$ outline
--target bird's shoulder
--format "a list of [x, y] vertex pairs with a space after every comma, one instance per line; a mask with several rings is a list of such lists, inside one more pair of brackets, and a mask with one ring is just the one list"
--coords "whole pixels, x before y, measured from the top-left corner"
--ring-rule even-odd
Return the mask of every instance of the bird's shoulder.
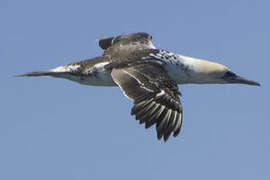
[[162, 64], [161, 59], [157, 58], [157, 56], [160, 52], [160, 50], [158, 49], [138, 49], [140, 50], [126, 51], [112, 51], [108, 53], [104, 53], [104, 55], [103, 56], [110, 60], [110, 64], [107, 66], [109, 69], [126, 67], [131, 66], [133, 66], [139, 64]]

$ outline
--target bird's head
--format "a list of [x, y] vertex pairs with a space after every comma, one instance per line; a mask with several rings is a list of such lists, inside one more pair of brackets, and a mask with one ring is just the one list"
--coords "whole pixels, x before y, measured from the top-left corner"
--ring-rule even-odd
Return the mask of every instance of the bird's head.
[[257, 82], [252, 80], [249, 80], [241, 76], [240, 76], [233, 72], [227, 67], [221, 64], [217, 63], [194, 58], [193, 69], [196, 73], [197, 78], [200, 82], [197, 83], [204, 83], [223, 84], [244, 84], [256, 86], [260, 86], [260, 83]]
[[221, 77], [219, 76], [220, 79], [226, 84], [244, 84], [256, 86], [260, 86], [260, 83], [256, 82], [257, 81], [250, 80], [238, 75], [230, 70], [228, 69], [224, 70], [226, 71], [221, 72]]

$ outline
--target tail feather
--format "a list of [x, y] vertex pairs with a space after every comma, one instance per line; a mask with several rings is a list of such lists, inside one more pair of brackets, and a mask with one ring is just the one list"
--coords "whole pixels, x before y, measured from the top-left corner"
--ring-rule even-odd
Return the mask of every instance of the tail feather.
[[32, 72], [24, 74], [19, 75], [16, 77], [31, 77], [46, 76], [57, 76], [57, 75], [65, 73], [66, 72], [54, 72], [49, 71], [45, 72]]

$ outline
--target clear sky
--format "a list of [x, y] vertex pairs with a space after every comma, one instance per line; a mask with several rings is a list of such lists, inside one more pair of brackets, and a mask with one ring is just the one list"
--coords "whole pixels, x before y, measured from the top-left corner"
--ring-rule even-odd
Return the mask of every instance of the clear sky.
[[[48, 0], [44, 1], [28, 0], [0, 0], [0, 57], [1, 61], [0, 92], [0, 180], [45, 180], [128, 179], [132, 180], [143, 179], [213, 179], [226, 180], [231, 179], [252, 180], [257, 179], [270, 180], [270, 152], [269, 79], [270, 1], [264, 0], [228, 0], [224, 1], [208, 0], [201, 1], [189, 0], [165, 1], [127, 0], [117, 1], [89, 0], [63, 1]], [[181, 99], [184, 110], [184, 120], [181, 134], [176, 138], [170, 138], [167, 143], [157, 140], [155, 128], [145, 130], [130, 114], [132, 102], [124, 97], [119, 88], [93, 87], [80, 85], [70, 81], [46, 77], [36, 78], [16, 78], [15, 75], [33, 71], [45, 70], [58, 66], [101, 55], [103, 51], [97, 47], [97, 38], [139, 31], [151, 33], [156, 47], [185, 55], [212, 60], [229, 66], [231, 70], [243, 76], [261, 83], [261, 88], [243, 85], [179, 85], [182, 95]]]

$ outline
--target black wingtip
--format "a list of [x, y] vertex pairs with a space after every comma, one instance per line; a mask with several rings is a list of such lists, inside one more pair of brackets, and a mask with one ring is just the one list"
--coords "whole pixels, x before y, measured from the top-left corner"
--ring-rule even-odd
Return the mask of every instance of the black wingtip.
[[181, 128], [180, 128], [176, 130], [173, 134], [174, 137], [178, 136], [180, 132]]
[[161, 140], [163, 134], [159, 132], [157, 132], [157, 136], [158, 140]]
[[112, 46], [114, 37], [106, 37], [108, 38], [103, 38], [99, 39], [98, 44], [99, 42], [99, 47], [104, 50], [105, 50]]

